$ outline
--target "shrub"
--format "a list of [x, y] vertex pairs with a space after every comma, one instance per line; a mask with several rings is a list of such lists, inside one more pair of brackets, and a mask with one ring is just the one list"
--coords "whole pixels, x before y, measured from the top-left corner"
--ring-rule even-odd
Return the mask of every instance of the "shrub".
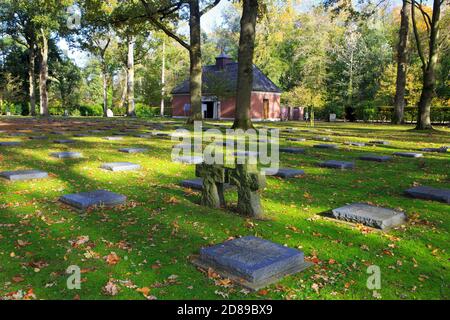
[[143, 118], [152, 118], [160, 114], [159, 113], [160, 108], [158, 107], [151, 107], [147, 105], [140, 103], [136, 103], [135, 107], [136, 113], [137, 116]]
[[103, 114], [103, 107], [100, 105], [81, 105], [83, 106], [79, 106], [79, 109], [81, 116], [102, 116]]

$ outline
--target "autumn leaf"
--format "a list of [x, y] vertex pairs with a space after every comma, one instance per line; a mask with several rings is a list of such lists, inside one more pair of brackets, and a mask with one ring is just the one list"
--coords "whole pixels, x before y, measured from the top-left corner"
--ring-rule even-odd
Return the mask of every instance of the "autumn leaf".
[[120, 288], [111, 280], [109, 280], [107, 284], [103, 287], [103, 293], [107, 295], [114, 296], [118, 294], [120, 290]]
[[120, 257], [114, 252], [112, 252], [107, 256], [105, 258], [106, 262], [110, 265], [115, 265], [120, 261]]
[[268, 290], [263, 289], [258, 291], [258, 295], [265, 296], [268, 294]]

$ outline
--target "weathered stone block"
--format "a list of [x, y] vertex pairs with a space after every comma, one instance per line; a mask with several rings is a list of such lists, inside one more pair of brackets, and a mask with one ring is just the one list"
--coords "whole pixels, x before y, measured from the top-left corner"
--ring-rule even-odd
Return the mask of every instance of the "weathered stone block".
[[99, 190], [91, 192], [84, 192], [76, 194], [71, 194], [62, 196], [59, 200], [64, 203], [74, 207], [78, 209], [84, 210], [96, 206], [105, 206], [109, 207], [124, 204], [126, 201], [126, 196], [118, 194], [104, 190]]
[[406, 222], [406, 215], [402, 212], [380, 207], [370, 205], [362, 203], [355, 203], [332, 210], [332, 214], [336, 219], [360, 223], [368, 226], [385, 230], [402, 224]]
[[296, 249], [289, 248], [263, 239], [252, 236], [247, 236], [222, 243], [218, 245], [201, 249], [199, 258], [193, 261], [196, 265], [206, 269], [211, 268], [223, 276], [231, 279], [243, 286], [253, 290], [257, 290], [277, 281], [286, 276], [302, 271], [312, 264], [305, 262], [303, 252]]

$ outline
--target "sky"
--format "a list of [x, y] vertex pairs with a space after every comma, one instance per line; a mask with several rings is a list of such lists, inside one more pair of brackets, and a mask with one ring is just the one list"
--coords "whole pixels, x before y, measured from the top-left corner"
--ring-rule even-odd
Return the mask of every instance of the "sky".
[[[208, 33], [214, 30], [215, 26], [220, 24], [222, 20], [222, 11], [227, 9], [227, 7], [231, 6], [231, 2], [222, 0], [218, 5], [208, 12], [203, 16], [201, 22], [201, 26], [204, 31]], [[63, 38], [58, 44], [61, 49], [68, 54], [68, 55], [78, 66], [83, 67], [86, 65], [87, 59], [87, 54], [78, 50], [70, 50], [68, 44]]]

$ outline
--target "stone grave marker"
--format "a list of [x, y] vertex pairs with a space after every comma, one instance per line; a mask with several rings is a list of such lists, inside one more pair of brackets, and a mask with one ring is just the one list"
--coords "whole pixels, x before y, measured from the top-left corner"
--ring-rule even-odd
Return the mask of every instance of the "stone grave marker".
[[406, 194], [411, 197], [421, 199], [428, 200], [432, 200], [442, 202], [449, 204], [450, 204], [450, 189], [441, 189], [432, 187], [424, 186], [418, 186], [405, 190], [405, 194]]
[[394, 155], [397, 156], [413, 158], [418, 158], [423, 157], [423, 155], [422, 153], [406, 152], [395, 152]]
[[382, 162], [386, 162], [391, 160], [393, 158], [389, 156], [378, 155], [370, 154], [366, 154], [368, 155], [363, 155], [358, 158], [361, 160], [369, 161]]
[[25, 180], [40, 179], [47, 178], [49, 173], [45, 172], [36, 170], [20, 170], [18, 171], [8, 171], [0, 172], [0, 177], [13, 181]]
[[206, 270], [211, 268], [222, 276], [230, 279], [244, 287], [253, 290], [257, 290], [278, 281], [282, 278], [302, 271], [312, 265], [304, 260], [304, 253], [299, 250], [287, 247], [259, 238], [252, 236], [246, 236], [248, 237], [238, 238], [211, 247], [201, 248], [199, 257], [193, 260], [194, 264]]
[[439, 148], [425, 148], [421, 149], [421, 151], [428, 152], [446, 153], [447, 153], [448, 149], [448, 147], [441, 147]]
[[140, 165], [131, 163], [129, 162], [115, 162], [111, 163], [106, 163], [101, 165], [101, 168], [107, 170], [114, 171], [112, 172], [125, 171], [131, 171], [138, 170], [142, 167]]
[[336, 160], [328, 160], [330, 161], [321, 162], [319, 165], [319, 166], [327, 168], [342, 169], [354, 169], [355, 165], [353, 162], [340, 161]]
[[177, 162], [187, 164], [199, 164], [203, 162], [203, 157], [201, 156], [179, 156], [174, 159], [174, 162]]
[[65, 139], [62, 139], [58, 140], [54, 140], [53, 142], [57, 144], [71, 144], [77, 142], [74, 140]]
[[346, 145], [356, 146], [361, 147], [366, 146], [366, 144], [362, 142], [345, 142]]
[[97, 191], [77, 193], [78, 194], [71, 194], [62, 196], [59, 200], [64, 203], [69, 205], [75, 208], [83, 210], [93, 207], [98, 206], [103, 206], [110, 207], [123, 204], [126, 202], [126, 196], [104, 190], [97, 190]]
[[30, 136], [29, 139], [32, 140], [46, 140], [49, 138], [45, 136]]
[[307, 140], [304, 138], [296, 138], [290, 137], [285, 139], [288, 141], [301, 142], [303, 142]]
[[287, 168], [281, 168], [277, 169], [269, 168], [266, 168], [262, 169], [263, 173], [267, 176], [272, 176], [279, 177], [284, 179], [297, 177], [302, 176], [305, 174], [304, 170], [295, 169]]
[[288, 153], [297, 154], [301, 154], [305, 153], [305, 149], [301, 148], [289, 147], [285, 148], [281, 148], [278, 150], [282, 153]]
[[148, 151], [148, 149], [142, 148], [121, 148], [123, 149], [119, 149], [119, 152], [134, 154], [135, 153], [143, 153]]
[[235, 168], [229, 171], [229, 179], [231, 184], [237, 187], [238, 198], [237, 211], [244, 215], [254, 217], [259, 217], [263, 215], [263, 209], [261, 205], [260, 196], [266, 185], [266, 180], [265, 175], [262, 175], [255, 164], [251, 164], [251, 161], [245, 161], [241, 164], [239, 159], [235, 159]]
[[196, 190], [203, 190], [203, 179], [201, 178], [196, 178], [198, 179], [182, 180], [181, 183], [180, 183], [182, 187], [191, 189]]
[[82, 154], [78, 152], [58, 152], [54, 153], [49, 154], [53, 157], [61, 159], [77, 158], [81, 158], [82, 156]]
[[318, 144], [313, 146], [314, 148], [325, 149], [338, 149], [338, 145], [334, 144]]
[[336, 219], [358, 223], [364, 224], [364, 225], [384, 230], [406, 223], [406, 217], [405, 213], [386, 208], [379, 207], [362, 203], [354, 203], [332, 210], [332, 214]]
[[387, 145], [391, 144], [387, 141], [379, 140], [373, 140], [375, 141], [370, 141], [369, 143], [377, 145]]
[[17, 146], [21, 144], [21, 142], [13, 141], [0, 141], [0, 146]]
[[123, 137], [119, 136], [114, 136], [116, 137], [105, 137], [102, 139], [106, 140], [111, 141], [116, 141], [123, 140]]
[[224, 166], [220, 165], [202, 163], [196, 165], [196, 177], [202, 178], [203, 185], [202, 190], [201, 204], [208, 207], [212, 208], [216, 208], [225, 207], [224, 188], [224, 184], [229, 181], [228, 177], [228, 173]]

